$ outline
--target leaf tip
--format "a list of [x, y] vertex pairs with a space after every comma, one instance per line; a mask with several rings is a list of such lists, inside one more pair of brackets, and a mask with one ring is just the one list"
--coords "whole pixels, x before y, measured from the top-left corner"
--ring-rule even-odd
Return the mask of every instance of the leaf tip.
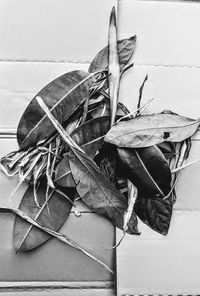
[[111, 11], [110, 18], [110, 24], [114, 24], [112, 25], [116, 26], [116, 10], [114, 5]]
[[136, 42], [137, 40], [137, 35], [134, 35], [130, 37], [129, 40], [132, 41]]

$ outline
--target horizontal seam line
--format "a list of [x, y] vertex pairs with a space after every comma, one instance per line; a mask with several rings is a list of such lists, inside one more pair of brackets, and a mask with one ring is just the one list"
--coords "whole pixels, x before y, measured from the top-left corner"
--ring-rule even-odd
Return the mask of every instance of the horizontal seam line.
[[136, 63], [135, 61], [134, 65], [137, 66], [147, 66], [152, 67], [150, 66], [155, 67], [161, 67], [176, 68], [194, 68], [199, 69], [200, 67], [200, 65], [196, 65], [180, 64], [165, 64], [157, 63], [159, 64], [143, 63]]
[[79, 64], [90, 64], [90, 61], [73, 60], [45, 60], [29, 59], [31, 60], [27, 59], [0, 59], [0, 62], [5, 62], [12, 63], [10, 62], [23, 63], [58, 63]]

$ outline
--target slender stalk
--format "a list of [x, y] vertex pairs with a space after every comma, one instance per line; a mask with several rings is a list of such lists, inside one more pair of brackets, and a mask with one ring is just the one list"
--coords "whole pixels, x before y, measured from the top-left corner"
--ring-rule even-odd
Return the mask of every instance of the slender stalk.
[[109, 91], [110, 95], [111, 113], [111, 128], [114, 123], [117, 109], [119, 91], [120, 79], [120, 69], [118, 53], [117, 44], [117, 27], [116, 18], [115, 7], [112, 8], [110, 19], [108, 37], [108, 42], [109, 54], [108, 58], [109, 62], [108, 64], [109, 80]]
[[148, 79], [148, 74], [147, 74], [139, 90], [139, 96], [138, 103], [137, 107], [138, 111], [136, 115], [137, 116], [139, 116], [139, 111], [141, 103], [142, 96], [145, 83]]

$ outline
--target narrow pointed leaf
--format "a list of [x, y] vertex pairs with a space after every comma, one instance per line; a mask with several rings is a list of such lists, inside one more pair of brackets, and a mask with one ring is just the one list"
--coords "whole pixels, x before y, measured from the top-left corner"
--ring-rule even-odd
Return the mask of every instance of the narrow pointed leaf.
[[146, 224], [152, 229], [157, 232], [161, 234], [166, 235], [168, 232], [170, 224], [172, 214], [173, 206], [172, 198], [162, 199], [162, 198], [155, 195], [153, 198], [147, 198], [140, 194], [136, 200], [134, 207], [134, 210], [137, 216]]
[[[42, 182], [37, 191], [37, 196], [41, 209], [36, 205], [33, 192], [33, 188], [34, 187], [30, 186], [25, 193], [19, 206], [19, 210], [24, 212], [33, 219], [52, 230], [56, 231], [63, 225], [70, 213], [72, 205], [69, 201], [60, 194], [56, 192], [51, 193], [47, 203], [45, 195], [46, 191], [46, 185]], [[24, 221], [20, 217], [16, 217], [15, 221], [14, 230], [14, 243], [16, 251], [24, 252], [33, 249], [47, 241], [50, 237], [49, 235], [30, 224]], [[73, 192], [69, 190], [65, 190], [65, 194], [68, 194], [73, 201]]]
[[83, 71], [72, 71], [61, 76], [56, 79], [43, 88], [33, 99], [28, 106], [22, 116], [18, 126], [17, 133], [17, 139], [19, 144], [21, 148], [26, 149], [30, 146], [34, 145], [39, 141], [47, 137], [55, 130], [51, 122], [43, 111], [38, 104], [36, 98], [38, 96], [42, 97], [49, 109], [61, 124], [66, 120], [73, 114], [89, 95], [89, 88], [94, 80], [94, 73], [93, 75]]
[[120, 69], [118, 53], [117, 46], [117, 30], [116, 17], [115, 8], [113, 7], [110, 18], [109, 30], [108, 37], [108, 41], [109, 53], [108, 58], [109, 64], [108, 62], [109, 83], [110, 104], [111, 108], [111, 127], [114, 123], [117, 109], [118, 99], [119, 90], [120, 78]]
[[159, 113], [157, 114], [145, 115], [137, 117], [128, 121], [119, 122], [119, 123], [111, 128], [103, 140], [116, 145], [119, 147], [136, 148], [148, 147], [165, 141], [180, 142], [192, 136], [197, 130], [199, 126], [200, 121], [185, 117], [175, 114], [167, 114]]
[[124, 174], [137, 188], [139, 192], [143, 194], [147, 198], [152, 198], [156, 195], [164, 197], [170, 192], [171, 186], [170, 188], [171, 178], [171, 172], [168, 164], [166, 159], [157, 146], [151, 146], [151, 147], [135, 149], [127, 148], [117, 148], [120, 160], [121, 170], [123, 170]]
[[[92, 158], [93, 158], [97, 150], [101, 148], [105, 134], [108, 132], [110, 125], [110, 118], [107, 116], [103, 117], [97, 118], [88, 121], [74, 130], [71, 134], [72, 139]], [[75, 186], [69, 165], [69, 154], [67, 153], [64, 157], [59, 163], [56, 169], [55, 181], [58, 185], [66, 187], [73, 187]]]
[[[74, 152], [70, 151], [70, 158], [69, 158], [71, 170], [75, 181], [77, 185], [76, 188], [79, 194], [82, 199], [93, 211], [97, 213], [105, 216], [117, 227], [123, 230], [124, 220], [128, 204], [127, 200], [114, 186], [102, 173], [98, 167], [92, 163], [85, 154], [80, 152], [73, 149]], [[132, 215], [128, 223], [127, 228], [127, 233], [132, 234], [138, 234], [137, 225], [137, 220], [135, 219], [135, 215]]]
[[[117, 42], [119, 58], [120, 65], [121, 69], [126, 65], [131, 58], [134, 52], [135, 52], [136, 42], [136, 36], [132, 36], [132, 37], [125, 39], [120, 40]], [[91, 64], [88, 71], [91, 73], [97, 71], [106, 69], [108, 66], [108, 46], [106, 46], [96, 55]]]

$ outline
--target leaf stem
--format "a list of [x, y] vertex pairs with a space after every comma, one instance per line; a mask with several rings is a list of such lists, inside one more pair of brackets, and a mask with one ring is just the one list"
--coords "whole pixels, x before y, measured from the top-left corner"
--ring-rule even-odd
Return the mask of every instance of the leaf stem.
[[[137, 108], [138, 109], [140, 109], [141, 101], [144, 87], [145, 83], [148, 79], [148, 73], [145, 77], [145, 78], [139, 90], [139, 96]], [[138, 111], [136, 114], [136, 116], [139, 116], [140, 112], [139, 114], [139, 110]]]

